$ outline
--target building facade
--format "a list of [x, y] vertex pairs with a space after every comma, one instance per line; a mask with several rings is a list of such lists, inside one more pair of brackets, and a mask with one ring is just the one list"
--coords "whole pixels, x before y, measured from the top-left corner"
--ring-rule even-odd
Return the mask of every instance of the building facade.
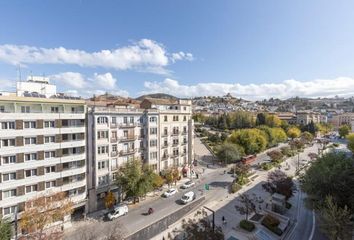
[[86, 141], [85, 126], [86, 110], [85, 101], [68, 97], [64, 99], [62, 95], [54, 95], [48, 99], [45, 93], [42, 94], [27, 92], [0, 96], [0, 213], [2, 217], [14, 220], [17, 211], [19, 219], [25, 206], [25, 202], [36, 197], [64, 191], [74, 204], [75, 210], [85, 211], [86, 199]]
[[193, 156], [193, 121], [191, 115], [191, 102], [183, 100], [169, 101], [157, 99], [150, 99], [152, 100], [143, 101], [139, 107], [127, 105], [110, 105], [105, 107], [99, 106], [89, 106], [88, 111], [87, 140], [88, 152], [88, 170], [89, 212], [104, 208], [104, 199], [108, 191], [113, 192], [116, 196], [116, 200], [121, 201], [119, 191], [114, 182], [117, 171], [128, 161], [135, 159], [141, 160], [143, 164], [148, 164], [158, 173], [163, 174], [163, 171], [172, 167], [177, 167], [181, 172], [190, 169]]

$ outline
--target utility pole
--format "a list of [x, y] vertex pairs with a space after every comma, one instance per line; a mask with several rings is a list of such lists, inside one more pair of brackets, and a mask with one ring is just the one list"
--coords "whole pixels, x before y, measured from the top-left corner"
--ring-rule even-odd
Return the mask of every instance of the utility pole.
[[203, 206], [203, 207], [211, 212], [212, 212], [212, 216], [213, 220], [212, 219], [213, 225], [213, 231], [215, 231], [215, 211], [205, 206]]

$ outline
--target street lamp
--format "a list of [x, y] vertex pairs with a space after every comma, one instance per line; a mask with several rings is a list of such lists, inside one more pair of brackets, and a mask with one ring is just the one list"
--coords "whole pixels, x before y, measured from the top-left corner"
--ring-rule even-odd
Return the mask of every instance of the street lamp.
[[215, 231], [215, 211], [205, 206], [203, 206], [203, 207], [211, 212], [212, 212], [213, 222], [212, 220], [213, 224], [213, 231]]

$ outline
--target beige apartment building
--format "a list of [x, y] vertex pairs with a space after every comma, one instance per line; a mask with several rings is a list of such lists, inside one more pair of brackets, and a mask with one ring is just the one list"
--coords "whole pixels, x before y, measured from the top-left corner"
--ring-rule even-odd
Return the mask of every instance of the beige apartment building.
[[329, 119], [329, 123], [331, 123], [335, 129], [337, 129], [342, 125], [351, 125], [352, 121], [354, 121], [354, 113], [344, 113], [340, 114], [334, 115]]
[[312, 112], [302, 111], [296, 113], [296, 123], [300, 125], [306, 125], [312, 122], [316, 124], [321, 122], [321, 114], [316, 112]]
[[88, 170], [89, 212], [104, 208], [104, 199], [108, 191], [112, 191], [116, 196], [117, 200], [121, 201], [118, 187], [114, 183], [116, 174], [120, 167], [125, 163], [134, 159], [140, 159], [143, 163], [151, 165], [156, 172], [163, 173], [163, 170], [173, 167], [178, 167], [181, 172], [190, 170], [193, 157], [193, 122], [191, 114], [192, 108], [190, 100], [145, 99], [140, 105], [132, 104], [123, 104], [120, 102], [111, 103], [105, 106], [101, 105], [99, 106], [90, 104], [88, 108], [88, 123], [87, 127], [88, 145]]

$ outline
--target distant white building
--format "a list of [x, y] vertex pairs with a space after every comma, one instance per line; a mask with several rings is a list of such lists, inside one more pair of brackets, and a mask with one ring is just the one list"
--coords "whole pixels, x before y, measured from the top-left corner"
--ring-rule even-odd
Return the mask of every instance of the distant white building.
[[26, 82], [17, 82], [16, 87], [16, 92], [17, 96], [33, 97], [37, 97], [41, 95], [43, 95], [47, 98], [52, 97], [50, 96], [56, 95], [56, 86], [49, 83], [49, 78], [45, 77], [37, 76], [32, 76], [28, 77]]

